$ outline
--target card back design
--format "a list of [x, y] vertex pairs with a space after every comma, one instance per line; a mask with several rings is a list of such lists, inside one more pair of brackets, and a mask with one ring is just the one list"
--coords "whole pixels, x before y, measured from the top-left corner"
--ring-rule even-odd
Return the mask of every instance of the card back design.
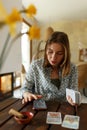
[[46, 102], [42, 99], [36, 99], [38, 100], [34, 100], [33, 103], [33, 109], [39, 110], [43, 110], [44, 108], [44, 110], [48, 108], [47, 107]]

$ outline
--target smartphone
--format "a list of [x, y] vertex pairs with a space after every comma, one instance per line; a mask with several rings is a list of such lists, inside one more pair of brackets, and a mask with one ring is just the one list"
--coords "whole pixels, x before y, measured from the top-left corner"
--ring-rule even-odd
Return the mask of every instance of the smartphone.
[[36, 99], [38, 100], [34, 100], [33, 103], [33, 109], [36, 110], [46, 110], [47, 108], [46, 102], [42, 99]]

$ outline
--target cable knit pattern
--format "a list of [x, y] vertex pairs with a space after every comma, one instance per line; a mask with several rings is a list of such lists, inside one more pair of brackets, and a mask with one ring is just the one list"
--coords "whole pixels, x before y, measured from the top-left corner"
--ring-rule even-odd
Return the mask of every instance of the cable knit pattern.
[[70, 88], [74, 90], [78, 90], [78, 75], [77, 68], [72, 62], [71, 65], [71, 69], [70, 73], [66, 76], [62, 78], [61, 77], [61, 69], [59, 72], [59, 78], [61, 82], [59, 89], [53, 84], [52, 83], [50, 77], [51, 71], [51, 67], [47, 68], [44, 68], [43, 66], [43, 62], [44, 60], [42, 59], [40, 59], [33, 61], [30, 66], [29, 69], [29, 70], [26, 75], [25, 80], [22, 87], [21, 91], [22, 93], [28, 91], [34, 93], [43, 95], [43, 99], [46, 100], [55, 100], [66, 101], [66, 88]]

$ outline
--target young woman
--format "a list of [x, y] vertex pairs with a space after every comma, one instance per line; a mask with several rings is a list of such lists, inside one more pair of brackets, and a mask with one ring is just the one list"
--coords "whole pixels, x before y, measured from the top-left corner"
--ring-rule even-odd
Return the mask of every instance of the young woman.
[[[68, 37], [66, 33], [62, 32], [57, 32], [56, 30], [47, 41], [45, 49], [45, 54], [43, 59], [36, 60], [31, 63], [28, 73], [26, 75], [22, 90], [23, 99], [22, 102], [23, 103], [30, 101], [34, 99], [42, 98], [45, 100], [53, 100], [66, 101], [66, 88], [70, 88], [74, 90], [78, 90], [78, 77], [77, 70], [76, 66], [72, 63], [70, 61], [70, 50]], [[70, 96], [68, 98], [67, 96], [67, 100], [71, 105], [75, 105], [74, 104]]]

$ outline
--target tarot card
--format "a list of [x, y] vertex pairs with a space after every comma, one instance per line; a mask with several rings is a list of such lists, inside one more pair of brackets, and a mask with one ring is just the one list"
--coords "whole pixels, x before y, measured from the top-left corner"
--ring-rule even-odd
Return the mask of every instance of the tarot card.
[[47, 107], [46, 102], [42, 99], [36, 99], [38, 100], [34, 100], [33, 103], [33, 109], [38, 110], [43, 110], [47, 109]]
[[65, 115], [62, 125], [62, 127], [64, 127], [74, 129], [79, 129], [79, 123], [80, 117], [79, 116], [69, 115]]
[[73, 103], [80, 104], [81, 102], [81, 96], [80, 92], [76, 91], [75, 91], [71, 89], [66, 88], [66, 97], [69, 96], [72, 98], [73, 102]]
[[46, 123], [49, 124], [61, 124], [62, 121], [61, 114], [60, 112], [48, 112], [47, 115]]

